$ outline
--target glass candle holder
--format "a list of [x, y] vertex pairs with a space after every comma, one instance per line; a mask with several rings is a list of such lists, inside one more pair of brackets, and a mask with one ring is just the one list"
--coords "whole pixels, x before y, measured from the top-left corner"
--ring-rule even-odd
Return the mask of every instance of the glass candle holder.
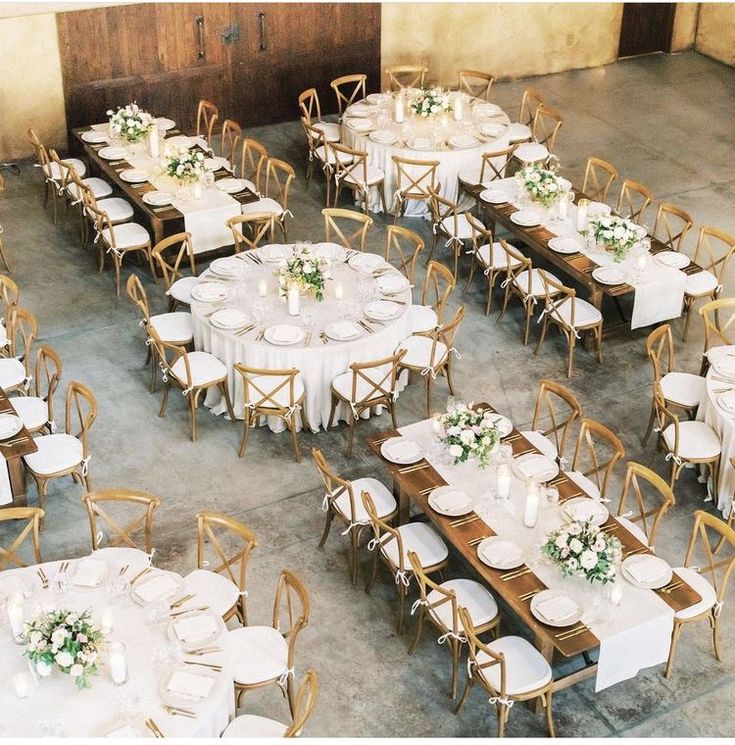
[[110, 672], [111, 679], [115, 685], [122, 685], [128, 681], [128, 670], [125, 645], [121, 642], [110, 642], [108, 652], [108, 665]]

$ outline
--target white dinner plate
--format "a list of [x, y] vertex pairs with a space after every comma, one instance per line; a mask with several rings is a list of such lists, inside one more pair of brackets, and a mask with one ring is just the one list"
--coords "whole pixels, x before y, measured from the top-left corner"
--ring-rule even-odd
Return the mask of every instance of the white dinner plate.
[[459, 135], [454, 135], [448, 138], [448, 144], [455, 149], [467, 149], [475, 147], [479, 144], [478, 140], [473, 136], [466, 134], [457, 134]]
[[7, 413], [0, 414], [0, 441], [14, 436], [22, 429], [23, 425], [22, 419], [16, 415]]
[[241, 271], [244, 266], [243, 262], [235, 257], [222, 257], [212, 261], [209, 268], [212, 273], [219, 276], [231, 278], [239, 276]]
[[142, 197], [143, 202], [153, 207], [168, 205], [172, 203], [174, 196], [171, 192], [156, 190], [154, 191], [146, 192]]
[[423, 137], [417, 137], [409, 140], [407, 144], [409, 149], [417, 151], [430, 151], [434, 149], [434, 145], [431, 139]]
[[621, 271], [614, 267], [606, 266], [604, 267], [598, 267], [592, 271], [592, 278], [601, 284], [608, 285], [619, 285], [625, 283], [625, 277]]
[[489, 413], [491, 414], [486, 414], [487, 420], [496, 426], [501, 438], [505, 437], [511, 433], [513, 429], [513, 424], [510, 419], [502, 415]]
[[213, 157], [205, 158], [203, 165], [207, 171], [214, 172], [223, 169], [230, 171], [230, 163], [226, 158], [217, 156], [218, 157]]
[[580, 252], [583, 246], [575, 239], [570, 237], [556, 237], [549, 240], [548, 244], [550, 249], [559, 254], [572, 254]]
[[538, 212], [526, 210], [520, 210], [510, 215], [511, 222], [523, 227], [530, 227], [540, 225], [542, 218]]
[[353, 256], [349, 259], [348, 264], [351, 268], [365, 274], [371, 274], [377, 269], [383, 267], [386, 263], [384, 259], [376, 254], [369, 253], [359, 253]]
[[141, 169], [131, 168], [133, 169], [125, 169], [119, 173], [121, 180], [128, 183], [137, 184], [145, 182], [148, 180], [148, 173]]
[[270, 244], [260, 248], [257, 255], [263, 260], [270, 263], [278, 263], [286, 259], [292, 255], [293, 247], [286, 244]]
[[506, 124], [495, 122], [487, 122], [479, 125], [479, 132], [485, 136], [494, 137], [498, 137], [503, 134], [507, 127]]
[[181, 576], [176, 573], [154, 568], [147, 572], [135, 581], [131, 588], [130, 594], [132, 599], [141, 606], [166, 601], [181, 594], [184, 585]]
[[392, 97], [388, 94], [377, 93], [367, 94], [365, 101], [372, 105], [380, 105], [389, 101]]
[[333, 263], [345, 263], [347, 256], [347, 251], [345, 247], [339, 244], [328, 242], [324, 242], [312, 245], [312, 253], [319, 258], [327, 260]]
[[125, 159], [127, 155], [126, 149], [118, 146], [108, 146], [100, 149], [98, 152], [99, 157], [106, 160], [112, 160]]
[[380, 450], [382, 456], [387, 460], [395, 464], [402, 465], [408, 465], [416, 463], [422, 460], [424, 456], [423, 452], [420, 446], [407, 438], [401, 436], [397, 436], [389, 439], [382, 443]]
[[458, 517], [470, 513], [473, 509], [473, 502], [467, 494], [451, 486], [445, 485], [438, 487], [431, 492], [428, 497], [428, 503], [433, 510], [445, 516], [452, 517]]
[[473, 107], [474, 113], [481, 117], [492, 117], [502, 115], [503, 111], [498, 105], [487, 102], [476, 102]]
[[108, 135], [103, 132], [98, 131], [94, 130], [91, 130], [86, 132], [82, 133], [81, 138], [84, 141], [91, 144], [98, 144], [107, 141]]
[[369, 137], [371, 140], [380, 144], [384, 144], [388, 145], [393, 144], [398, 140], [398, 135], [390, 130], [382, 129], [378, 129], [369, 133]]
[[623, 576], [633, 585], [648, 589], [657, 589], [666, 585], [671, 581], [673, 574], [672, 569], [668, 563], [659, 557], [649, 554], [638, 554], [629, 557], [622, 562], [621, 567]]
[[[161, 679], [159, 694], [162, 700], [170, 706], [189, 709], [209, 699], [220, 685], [221, 673], [202, 667], [183, 664], [174, 667]], [[176, 690], [177, 681], [193, 683], [196, 690]]]
[[369, 303], [365, 306], [364, 311], [365, 315], [372, 320], [381, 321], [386, 321], [397, 317], [401, 312], [402, 306], [388, 300], [377, 300]]
[[495, 569], [506, 570], [514, 569], [523, 565], [524, 559], [522, 550], [513, 542], [498, 536], [490, 536], [482, 541], [477, 547], [477, 554], [479, 559], [485, 564]]
[[167, 139], [165, 143], [167, 148], [170, 148], [178, 150], [182, 149], [187, 150], [195, 146], [198, 138], [184, 135], [177, 135]]
[[346, 121], [346, 125], [351, 129], [357, 132], [368, 132], [374, 128], [374, 124], [370, 119], [362, 118], [348, 118]]
[[497, 187], [490, 187], [479, 193], [479, 198], [491, 204], [502, 204], [510, 202], [510, 195], [505, 191]]
[[250, 182], [244, 179], [230, 178], [224, 178], [215, 182], [215, 186], [222, 191], [229, 194], [237, 193], [242, 191], [249, 187]]
[[167, 634], [170, 640], [176, 642], [186, 651], [209, 645], [227, 630], [221, 617], [212, 611], [196, 613], [185, 613], [171, 620], [167, 628]]
[[563, 510], [572, 520], [591, 523], [593, 525], [598, 527], [604, 524], [607, 520], [609, 516], [609, 511], [605, 505], [601, 502], [587, 497], [577, 497], [565, 501], [563, 505]]
[[203, 302], [219, 302], [227, 298], [227, 289], [225, 285], [217, 281], [201, 281], [191, 289], [191, 296], [196, 300]]
[[381, 294], [388, 295], [395, 295], [403, 292], [409, 288], [410, 284], [407, 278], [398, 274], [389, 274], [378, 277], [377, 281], [378, 287]]
[[165, 117], [159, 117], [154, 120], [158, 129], [162, 131], [167, 131], [175, 127], [175, 121]]
[[667, 266], [680, 269], [689, 265], [690, 261], [687, 255], [673, 251], [666, 251], [655, 254], [655, 260]]
[[264, 334], [264, 339], [270, 343], [277, 346], [288, 346], [300, 343], [305, 338], [305, 331], [300, 327], [295, 326], [291, 324], [278, 324], [267, 328]]
[[336, 321], [326, 325], [324, 329], [326, 336], [335, 341], [349, 341], [358, 338], [363, 334], [363, 330], [355, 323], [351, 321]]
[[548, 481], [554, 478], [558, 475], [559, 471], [558, 465], [544, 455], [536, 453], [529, 453], [513, 459], [512, 468], [515, 473], [520, 479], [539, 483]]
[[[561, 591], [547, 589], [533, 596], [530, 603], [530, 611], [535, 618], [546, 625], [558, 628], [567, 627], [577, 623], [581, 619], [582, 609], [574, 599]], [[556, 613], [551, 609], [556, 607]], [[543, 614], [545, 609], [548, 615]]]
[[217, 311], [210, 316], [209, 321], [214, 326], [226, 330], [230, 330], [244, 327], [248, 322], [247, 316], [240, 310], [233, 308], [224, 308]]
[[609, 214], [611, 211], [611, 207], [605, 203], [593, 201], [589, 203], [587, 209], [587, 213], [589, 217], [605, 214]]
[[348, 117], [363, 117], [370, 116], [374, 113], [374, 109], [369, 105], [358, 102], [351, 105], [345, 112]]

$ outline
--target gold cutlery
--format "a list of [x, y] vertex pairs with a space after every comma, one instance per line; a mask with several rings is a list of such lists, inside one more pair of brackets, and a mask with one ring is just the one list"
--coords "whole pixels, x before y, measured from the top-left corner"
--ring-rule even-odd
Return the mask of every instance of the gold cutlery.
[[319, 336], [320, 336], [321, 339], [323, 344], [328, 344], [329, 339], [328, 338], [325, 333], [325, 332], [322, 331]]
[[147, 567], [144, 569], [132, 579], [130, 583], [132, 587], [138, 580], [151, 571], [151, 567]]
[[502, 581], [509, 581], [530, 573], [531, 573], [531, 568], [524, 566], [519, 569], [507, 572], [500, 577]]
[[203, 612], [209, 610], [209, 606], [201, 606], [203, 607], [192, 608], [178, 611], [170, 614], [170, 618], [175, 618], [186, 614], [198, 612]]
[[421, 490], [420, 490], [419, 494], [423, 496], [427, 496], [429, 494], [437, 488], [437, 485], [434, 485]]
[[529, 600], [534, 596], [538, 594], [543, 591], [540, 589], [536, 589], [531, 591], [530, 591], [523, 594], [519, 595], [519, 600], [525, 601]]
[[122, 576], [126, 574], [129, 568], [129, 564], [125, 564], [127, 565], [122, 566], [119, 571], [118, 576]]
[[222, 672], [222, 665], [208, 663], [189, 660], [183, 660], [184, 664], [195, 666], [203, 667], [218, 672]]
[[732, 384], [735, 384], [735, 380], [717, 376], [713, 374], [714, 375], [710, 375], [711, 379], [716, 380], [720, 382]]
[[589, 631], [589, 627], [582, 625], [566, 631], [565, 631], [555, 635], [555, 636], [559, 641], [563, 641], [571, 638], [575, 636], [580, 635]]
[[682, 580], [677, 580], [662, 588], [658, 591], [668, 594], [681, 587], [685, 584]]
[[410, 473], [421, 470], [431, 467], [431, 465], [427, 462], [412, 465], [402, 468], [398, 469], [399, 473], [404, 474]]
[[158, 726], [152, 718], [150, 718], [145, 721], [145, 726], [153, 733], [155, 738], [165, 738], [162, 732]]
[[646, 547], [641, 547], [643, 548], [634, 549], [626, 553], [626, 558], [630, 556], [648, 552], [650, 550]]
[[536, 452], [536, 449], [533, 447], [530, 448], [516, 453], [514, 453], [514, 457], [516, 457], [527, 454], [531, 453]]
[[471, 523], [481, 518], [477, 515], [472, 515], [472, 516], [459, 519], [450, 522], [450, 526], [454, 528], [463, 526], [467, 524]]
[[193, 594], [186, 594], [171, 603], [170, 608], [173, 609], [179, 607], [196, 596]]
[[243, 336], [251, 331], [255, 328], [255, 324], [252, 324], [245, 327], [236, 333], [237, 336]]
[[263, 329], [261, 329], [255, 339], [255, 341], [260, 341], [263, 339], [265, 331], [264, 327]]
[[307, 333], [305, 337], [305, 338], [303, 346], [305, 347], [309, 347], [311, 342], [311, 333]]
[[188, 655], [196, 656], [200, 656], [220, 652], [224, 651], [219, 647], [205, 647], [187, 652]]
[[26, 440], [25, 436], [8, 440], [0, 443], [4, 447], [8, 447], [20, 444]]
[[172, 716], [182, 716], [193, 719], [196, 719], [196, 714], [189, 710], [176, 708], [169, 705], [162, 705], [162, 709]]
[[476, 546], [478, 545], [487, 538], [490, 536], [484, 535], [477, 538], [473, 539], [472, 539], [467, 542], [469, 546]]
[[607, 525], [600, 528], [601, 533], [602, 532], [612, 532], [616, 530], [618, 526], [617, 523], [612, 523], [614, 524]]
[[58, 572], [60, 574], [65, 574], [67, 571], [69, 567], [70, 562], [68, 561], [63, 561], [60, 566]]
[[48, 589], [49, 583], [47, 578], [42, 568], [38, 567], [37, 573], [41, 581], [43, 589]]
[[374, 441], [374, 444], [380, 444], [387, 441], [388, 440], [393, 438], [397, 435], [392, 434], [379, 440]]

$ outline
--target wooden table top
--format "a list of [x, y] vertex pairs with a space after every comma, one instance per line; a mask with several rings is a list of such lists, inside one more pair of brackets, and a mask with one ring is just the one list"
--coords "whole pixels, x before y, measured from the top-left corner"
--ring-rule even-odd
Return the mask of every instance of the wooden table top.
[[[450, 525], [456, 518], [444, 516], [434, 511], [428, 504], [428, 494], [434, 488], [447, 483], [431, 466], [407, 473], [400, 472], [402, 467], [387, 461], [380, 453], [380, 444], [390, 437], [400, 435], [396, 430], [389, 430], [366, 438], [369, 447], [388, 467], [395, 483], [425, 514], [447, 542], [454, 547], [492, 589], [494, 593], [505, 601], [536, 636], [552, 646], [565, 657], [573, 657], [596, 648], [600, 642], [590, 630], [564, 639], [558, 639], [557, 635], [569, 630], [545, 626], [530, 613], [530, 599], [522, 601], [521, 597], [534, 591], [546, 589], [546, 585], [532, 572], [513, 579], [504, 580], [503, 576], [508, 571], [493, 569], [479, 560], [475, 546], [469, 545], [469, 541], [495, 534], [481, 519], [456, 527]], [[700, 595], [685, 582], [672, 592], [655, 591], [675, 612], [701, 601]], [[602, 527], [616, 524], [612, 534], [621, 540], [624, 555], [631, 553], [651, 553], [649, 549], [611, 516]], [[559, 491], [560, 503], [573, 497], [588, 496], [579, 486], [561, 471], [558, 478], [552, 481]], [[503, 441], [512, 444], [514, 455], [539, 451], [515, 429]], [[487, 409], [497, 413], [493, 407], [485, 403], [479, 403], [474, 408]]]
[[[18, 433], [8, 440], [8, 445], [0, 439], [0, 452], [6, 460], [19, 458], [37, 451], [37, 447], [34, 439], [24, 426]], [[4, 391], [0, 387], [0, 413], [18, 414], [12, 404], [12, 399], [9, 398]]]

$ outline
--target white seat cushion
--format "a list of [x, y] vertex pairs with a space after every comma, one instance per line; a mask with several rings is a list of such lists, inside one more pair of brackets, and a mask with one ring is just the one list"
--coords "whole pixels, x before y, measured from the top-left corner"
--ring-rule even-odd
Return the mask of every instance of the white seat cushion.
[[514, 257], [510, 257], [503, 249], [499, 242], [492, 243], [492, 253], [490, 244], [485, 244], [479, 247], [478, 252], [482, 261], [486, 267], [490, 267], [496, 269], [506, 269], [510, 262], [511, 267], [515, 267], [519, 265], [520, 261]]
[[686, 276], [685, 289], [685, 295], [695, 296], [708, 295], [714, 291], [718, 284], [718, 281], [715, 275], [706, 270], [694, 274]]
[[527, 440], [544, 455], [551, 460], [554, 461], [558, 458], [558, 451], [556, 445], [540, 431], [534, 430], [521, 432], [522, 436]]
[[191, 314], [187, 312], [172, 312], [153, 316], [149, 319], [151, 325], [162, 340], [167, 342], [185, 345], [193, 340], [193, 322]]
[[[715, 458], [721, 451], [721, 443], [718, 436], [711, 427], [700, 421], [679, 421], [679, 448], [675, 455], [684, 460], [695, 460]], [[674, 424], [672, 423], [663, 431], [663, 438], [668, 448], [673, 451], [675, 436]]]
[[[112, 186], [106, 181], [100, 178], [94, 177], [83, 179], [83, 183], [89, 188], [96, 199], [102, 199], [109, 196], [113, 191]], [[70, 182], [67, 186], [67, 191], [72, 198], [76, 200], [81, 199], [80, 190], [76, 183]]]
[[204, 569], [196, 569], [185, 576], [183, 580], [184, 586], [181, 594], [194, 594], [195, 596], [185, 607], [194, 604], [198, 606], [208, 606], [212, 612], [223, 617], [231, 610], [238, 600], [240, 592], [238, 586], [225, 575]]
[[353, 161], [353, 156], [347, 153], [334, 151], [335, 150], [329, 149], [325, 154], [325, 150], [324, 146], [319, 146], [314, 151], [315, 155], [320, 161], [325, 162], [331, 165], [337, 160], [341, 163], [348, 164]]
[[438, 324], [438, 318], [436, 313], [430, 306], [416, 305], [412, 305], [409, 309], [413, 333], [435, 330]]
[[[7, 335], [7, 330], [5, 326], [0, 322], [0, 347], [4, 347], [8, 345], [9, 341]], [[2, 232], [1, 225], [0, 227], [0, 232]]]
[[222, 733], [221, 738], [278, 738], [283, 737], [288, 728], [287, 725], [272, 719], [256, 715], [242, 715], [235, 718]]
[[199, 281], [199, 277], [184, 277], [177, 280], [172, 284], [167, 293], [176, 300], [187, 305], [191, 304], [191, 289], [197, 285]]
[[[116, 247], [120, 249], [142, 246], [150, 242], [150, 237], [148, 231], [141, 225], [137, 223], [128, 222], [115, 226], [114, 232]], [[111, 244], [110, 231], [106, 227], [102, 232], [103, 237], [108, 244]]]
[[[61, 169], [58, 164], [52, 161], [43, 168], [45, 175], [50, 176], [53, 180], [57, 181], [61, 180]], [[83, 161], [75, 158], [69, 158], [64, 160], [65, 163], [74, 168], [80, 178], [84, 177], [86, 173], [86, 166]]]
[[[411, 522], [397, 527], [402, 539], [404, 554], [403, 559], [404, 567], [410, 570], [410, 563], [408, 557], [409, 551], [415, 551], [422, 567], [430, 567], [444, 561], [448, 555], [447, 546], [437, 532], [428, 524], [421, 522]], [[391, 540], [381, 547], [381, 551], [391, 562], [394, 566], [399, 567], [398, 545], [396, 540]]]
[[[544, 296], [544, 285], [539, 271], [536, 267], [531, 270], [531, 290], [530, 295], [534, 297], [540, 297]], [[524, 270], [512, 279], [515, 286], [519, 288], [525, 296], [528, 288], [528, 271]], [[553, 279], [558, 280], [555, 275], [548, 273]]]
[[520, 144], [516, 149], [513, 154], [519, 161], [530, 162], [545, 161], [549, 155], [549, 151], [545, 146], [532, 142]]
[[249, 626], [229, 631], [224, 641], [225, 655], [232, 665], [234, 682], [245, 685], [266, 682], [278, 678], [287, 670], [288, 656], [288, 645], [283, 636], [275, 629], [269, 626]]
[[664, 397], [668, 401], [678, 404], [685, 407], [695, 407], [699, 405], [705, 390], [705, 378], [694, 374], [678, 372], [669, 372], [660, 381]]
[[[433, 339], [421, 336], [411, 336], [399, 345], [396, 351], [405, 349], [406, 353], [402, 359], [400, 364], [423, 369], [433, 365], [431, 360]], [[443, 342], [437, 342], [434, 353], [433, 366], [436, 370], [446, 359], [449, 351]]]
[[592, 498], [600, 498], [600, 490], [596, 483], [595, 483], [579, 471], [569, 471], [565, 474]]
[[[284, 379], [282, 376], [256, 376], [251, 379], [253, 383], [260, 390], [267, 392], [273, 391]], [[288, 407], [291, 405], [290, 398], [290, 385], [284, 385], [273, 397], [276, 403], [283, 407]], [[294, 403], [299, 401], [303, 397], [305, 390], [303, 382], [299, 374], [294, 378]], [[255, 389], [249, 386], [249, 396], [253, 403], [258, 401], [264, 396]], [[276, 408], [270, 401], [266, 401], [262, 405], [267, 408]]]
[[[505, 656], [506, 682], [506, 693], [510, 696], [523, 694], [543, 687], [551, 681], [552, 677], [551, 667], [541, 654], [526, 640], [518, 636], [504, 636], [486, 645], [497, 653], [501, 653]], [[501, 667], [497, 663], [478, 671], [490, 684], [498, 692], [501, 688]], [[476, 657], [480, 665], [493, 661], [487, 654], [481, 651]]]
[[23, 383], [26, 377], [26, 372], [23, 363], [14, 358], [4, 358], [0, 360], [0, 387], [7, 390], [18, 386]]
[[276, 216], [283, 214], [283, 209], [277, 201], [268, 197], [264, 197], [255, 202], [242, 205], [242, 214], [248, 214], [263, 213], [272, 214]]
[[[134, 212], [132, 206], [125, 199], [114, 197], [99, 200], [97, 204], [99, 209], [107, 214], [113, 224], [122, 223], [132, 219]], [[119, 230], [115, 230], [116, 238]]]
[[441, 221], [441, 225], [442, 229], [446, 234], [459, 239], [468, 239], [472, 238], [472, 229], [465, 213], [459, 213], [456, 217], [456, 231], [455, 228], [455, 218], [450, 216]]
[[[458, 606], [466, 608], [470, 615], [475, 627], [483, 626], [493, 620], [498, 615], [498, 606], [490, 592], [483, 585], [473, 580], [460, 578], [447, 581], [440, 585], [443, 589], [452, 590], [456, 594]], [[452, 603], [445, 602], [437, 607], [428, 611], [446, 627], [451, 630], [453, 628]], [[426, 596], [429, 604], [439, 601], [444, 597], [438, 590], [433, 590]]]
[[38, 429], [46, 424], [48, 420], [48, 405], [42, 398], [33, 396], [17, 396], [10, 399], [17, 414], [21, 419], [25, 427], [29, 430], [34, 430]]
[[345, 175], [344, 181], [364, 186], [367, 185], [373, 185], [382, 182], [384, 179], [384, 172], [379, 168], [368, 164], [367, 169], [367, 182], [363, 181], [363, 176], [365, 175], [365, 171], [362, 166], [357, 167], [354, 171]]
[[630, 519], [620, 516], [615, 519], [622, 525], [641, 542], [646, 545], [648, 545], [648, 539], [644, 531], [638, 523], [633, 523]]
[[346, 490], [332, 503], [342, 516], [351, 522], [365, 524], [370, 521], [362, 500], [362, 491], [368, 492], [373, 502], [379, 517], [385, 517], [393, 513], [397, 507], [396, 501], [389, 489], [377, 479], [367, 477], [350, 481], [354, 497], [355, 515], [351, 514], [349, 494]]
[[673, 570], [692, 587], [702, 598], [699, 602], [675, 613], [675, 618], [684, 620], [692, 618], [708, 610], [714, 606], [717, 600], [716, 592], [714, 588], [708, 580], [696, 571], [690, 568], [681, 567], [677, 567]]
[[339, 142], [340, 138], [340, 129], [338, 124], [326, 122], [313, 122], [311, 126], [324, 133], [324, 139], [328, 142]]
[[68, 470], [73, 468], [81, 463], [83, 459], [83, 451], [81, 442], [75, 437], [68, 434], [63, 433], [48, 435], [34, 438], [38, 448], [37, 452], [25, 456], [24, 460], [27, 466], [37, 474], [46, 475]]
[[[342, 398], [353, 403], [364, 400], [369, 396], [373, 399], [378, 398], [383, 396], [379, 389], [369, 382], [361, 377], [357, 377], [356, 396], [353, 400], [352, 392], [353, 378], [353, 373], [351, 370], [337, 376], [332, 382], [332, 388]], [[387, 390], [390, 386], [390, 377], [383, 380], [384, 376], [390, 373], [390, 366], [383, 366], [378, 368], [361, 371], [371, 380], [380, 385], [383, 390]]]
[[187, 381], [184, 357], [179, 357], [170, 370], [180, 382], [198, 387], [207, 385], [225, 378], [227, 374], [227, 370], [224, 364], [211, 354], [200, 351], [196, 351], [187, 353], [191, 375], [191, 381]]
[[575, 297], [565, 300], [552, 311], [552, 315], [555, 319], [560, 320], [568, 327], [572, 327], [572, 309], [574, 309], [574, 328], [583, 328], [595, 325], [602, 321], [602, 316], [599, 310], [588, 302], [579, 298]]

